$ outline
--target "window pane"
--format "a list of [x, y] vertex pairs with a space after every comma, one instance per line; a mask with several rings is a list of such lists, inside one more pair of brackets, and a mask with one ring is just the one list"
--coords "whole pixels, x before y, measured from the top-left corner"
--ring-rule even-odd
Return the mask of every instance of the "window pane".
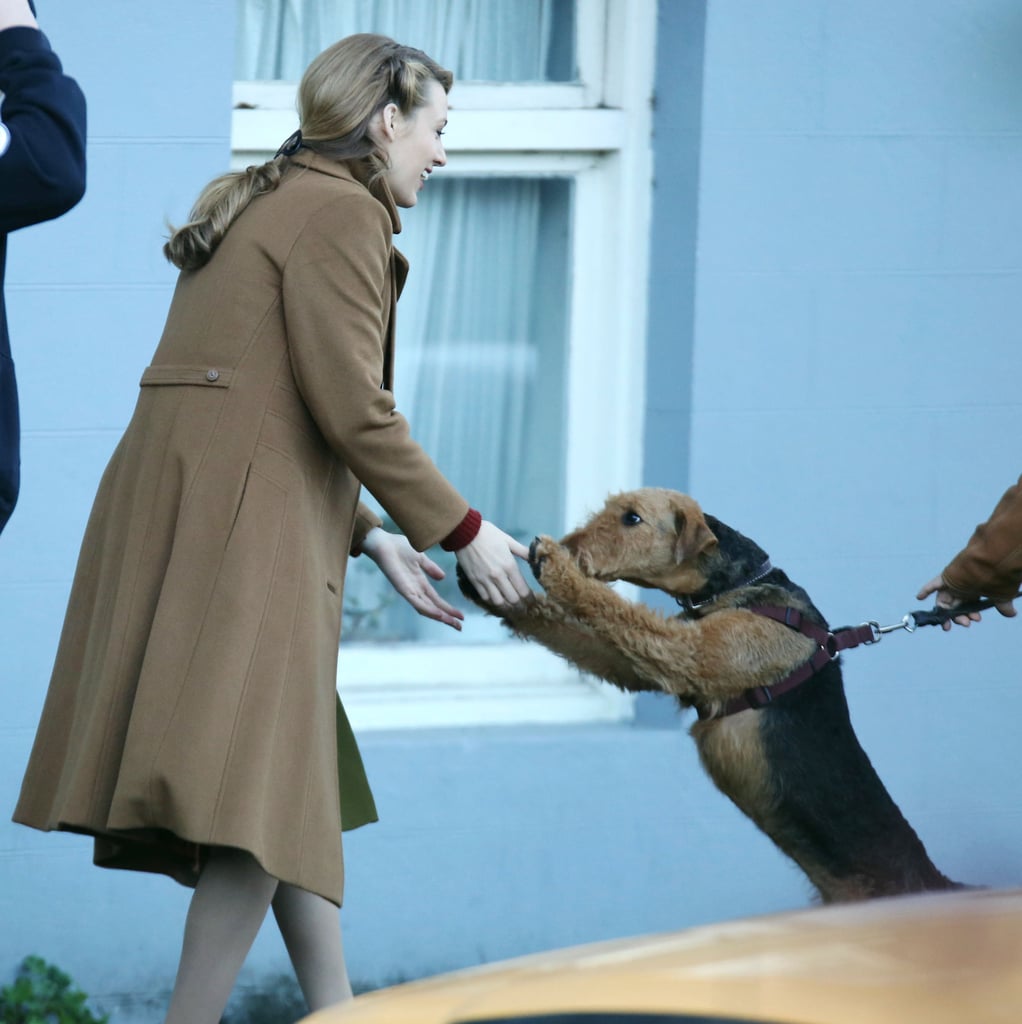
[[563, 82], [575, 81], [575, 0], [237, 0], [236, 79], [297, 81], [308, 64], [322, 50], [344, 36], [357, 32], [379, 32], [422, 50], [453, 71], [458, 81]]
[[[571, 181], [563, 179], [437, 177], [429, 181], [418, 207], [405, 213], [405, 227], [396, 242], [412, 263], [408, 282], [399, 304], [395, 393], [398, 407], [410, 421], [412, 432], [455, 486], [488, 518], [527, 544], [537, 533], [559, 533], [563, 520], [567, 298]], [[366, 558], [351, 561], [345, 596], [345, 636], [348, 641], [408, 639], [446, 642], [451, 632], [414, 614]], [[456, 604], [464, 605], [454, 579], [454, 558], [438, 550], [430, 553], [449, 573], [440, 587]], [[495, 641], [507, 636], [495, 620], [490, 620]]]

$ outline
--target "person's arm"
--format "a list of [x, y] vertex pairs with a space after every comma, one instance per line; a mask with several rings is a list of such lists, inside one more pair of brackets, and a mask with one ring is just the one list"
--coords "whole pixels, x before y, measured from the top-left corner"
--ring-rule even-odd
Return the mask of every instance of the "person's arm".
[[[1007, 490], [986, 522], [978, 526], [966, 546], [945, 568], [941, 574], [922, 587], [917, 595], [921, 600], [935, 592], [937, 607], [952, 608], [959, 604], [986, 597], [997, 602], [995, 606], [1002, 615], [1013, 617], [1016, 613], [1012, 602], [1022, 583], [1022, 477], [1018, 482]], [[974, 612], [971, 616], [958, 616], [953, 620], [964, 626], [980, 618]]]
[[291, 363], [301, 395], [329, 444], [385, 509], [418, 553], [447, 540], [478, 590], [499, 607], [530, 594], [515, 557], [527, 557], [527, 548], [478, 516], [412, 437], [406, 420], [396, 409], [393, 394], [381, 386], [384, 370], [384, 297], [390, 257], [391, 229], [389, 215], [368, 193], [343, 196], [315, 213], [303, 229], [283, 272], [283, 298]]
[[412, 437], [406, 420], [396, 409], [393, 393], [383, 387], [385, 328], [384, 296], [389, 269], [391, 224], [383, 206], [367, 193], [343, 195], [314, 212], [305, 224], [284, 267], [282, 295], [291, 364], [300, 393], [328, 443], [380, 503], [417, 550], [423, 551], [448, 535], [466, 515], [470, 504], [451, 486]]
[[76, 82], [65, 74], [45, 35], [37, 27], [26, 0], [0, 0], [0, 91], [4, 94], [0, 115], [4, 128], [0, 133], [0, 229], [3, 233], [59, 216], [75, 205], [85, 192], [86, 102]]

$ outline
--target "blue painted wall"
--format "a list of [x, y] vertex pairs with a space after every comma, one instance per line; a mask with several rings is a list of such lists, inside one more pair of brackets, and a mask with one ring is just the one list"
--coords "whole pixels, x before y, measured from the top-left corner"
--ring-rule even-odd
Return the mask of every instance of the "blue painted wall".
[[[1022, 18], [1012, 0], [865, 0], [852, 6], [835, 0], [662, 0], [658, 84], [647, 460], [648, 482], [688, 489], [716, 514], [758, 538], [837, 622], [898, 618], [1020, 471], [1011, 428], [1019, 415], [1022, 119]], [[803, 878], [704, 779], [681, 719], [666, 700], [646, 699], [633, 726], [372, 733], [362, 746], [384, 820], [347, 837], [348, 896], [343, 919], [352, 975], [374, 985], [537, 949], [805, 905]], [[40, 709], [80, 537], [99, 475], [134, 402], [136, 383], [160, 329], [174, 278], [159, 253], [164, 219], [181, 220], [200, 186], [228, 163], [233, 2], [188, 0], [172, 5], [41, 0], [41, 15], [55, 45], [90, 97], [90, 186], [84, 204], [63, 219], [11, 239], [7, 293], [24, 403], [25, 483], [21, 505], [0, 543], [0, 644], [6, 712], [0, 731], [0, 806], [11, 809]], [[1017, 808], [1015, 624], [995, 619], [967, 632], [897, 636], [845, 660], [854, 720], [867, 750], [941, 867], [956, 877], [989, 884], [1019, 883], [1022, 816]], [[88, 841], [0, 825], [0, 980], [29, 952], [60, 963], [121, 1022], [157, 1020], [176, 962], [188, 893], [167, 880], [93, 869]], [[288, 969], [282, 946], [270, 927], [261, 935], [242, 980], [263, 987]]]
[[10, 237], [6, 286], [11, 334], [20, 383], [23, 431], [23, 486], [18, 508], [0, 540], [0, 687], [5, 703], [0, 736], [0, 980], [5, 984], [24, 955], [38, 953], [69, 971], [87, 990], [114, 1004], [122, 993], [133, 1003], [170, 984], [186, 906], [184, 892], [159, 880], [102, 872], [92, 867], [90, 843], [77, 837], [40, 834], [8, 823], [43, 700], [81, 537], [100, 474], [132, 410], [139, 377], [159, 336], [175, 276], [160, 252], [167, 219], [181, 222], [201, 184], [225, 167], [229, 153], [233, 2], [143, 4], [122, 0], [83, 4], [73, 0], [38, 0], [40, 24], [88, 99], [88, 191], [81, 205], [61, 219]]
[[[690, 489], [715, 514], [755, 537], [812, 593], [832, 622], [895, 621], [914, 606], [917, 587], [938, 573], [1022, 470], [1016, 437], [1020, 412], [1022, 293], [1022, 10], [1010, 0], [866, 0], [858, 2], [724, 0], [708, 4], [697, 247]], [[937, 861], [953, 877], [985, 883], [1019, 883], [1022, 818], [1014, 794], [1020, 781], [1016, 755], [1019, 628], [993, 613], [977, 629], [893, 635], [876, 648], [847, 655], [845, 672], [854, 721], [866, 750]]]

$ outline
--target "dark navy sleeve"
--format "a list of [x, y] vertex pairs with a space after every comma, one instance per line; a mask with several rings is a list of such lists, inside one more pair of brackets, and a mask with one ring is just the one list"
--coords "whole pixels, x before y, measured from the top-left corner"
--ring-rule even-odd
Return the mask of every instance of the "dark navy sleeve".
[[0, 31], [0, 91], [4, 94], [0, 118], [10, 135], [8, 147], [0, 157], [0, 232], [4, 233], [61, 215], [77, 203], [85, 191], [86, 106], [84, 97], [75, 80], [63, 74], [61, 63], [41, 30], [19, 26]]

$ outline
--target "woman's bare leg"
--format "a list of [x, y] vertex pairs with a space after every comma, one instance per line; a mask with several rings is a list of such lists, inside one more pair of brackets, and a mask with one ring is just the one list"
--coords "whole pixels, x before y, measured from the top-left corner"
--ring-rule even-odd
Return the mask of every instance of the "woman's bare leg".
[[218, 1024], [243, 963], [257, 934], [278, 886], [278, 881], [265, 872], [251, 855], [241, 850], [215, 847], [202, 871], [189, 907], [179, 968], [164, 1024]]
[[287, 883], [280, 883], [272, 902], [273, 911], [299, 983], [311, 1013], [351, 998], [352, 992], [345, 963], [338, 908], [325, 898]]

